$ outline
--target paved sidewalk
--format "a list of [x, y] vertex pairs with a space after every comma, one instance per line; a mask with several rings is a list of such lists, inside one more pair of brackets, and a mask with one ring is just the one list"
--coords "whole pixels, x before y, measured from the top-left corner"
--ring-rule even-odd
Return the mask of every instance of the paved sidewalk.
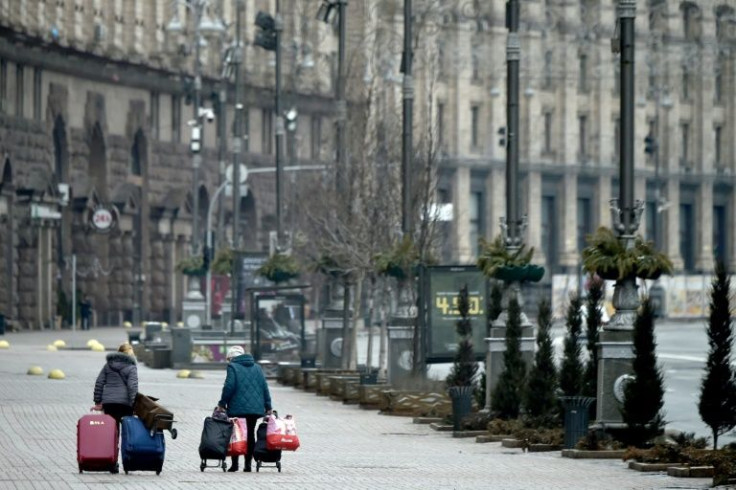
[[[213, 488], [220, 490], [251, 488], [266, 489], [532, 489], [612, 489], [709, 488], [710, 479], [677, 479], [661, 474], [646, 474], [628, 470], [622, 461], [600, 460], [573, 460], [560, 457], [560, 453], [529, 453], [501, 448], [499, 443], [479, 444], [470, 439], [458, 439], [411, 422], [410, 418], [385, 416], [273, 383], [271, 387], [275, 406], [281, 414], [294, 413], [303, 447], [294, 453], [283, 453], [281, 474], [268, 467], [257, 473], [224, 473], [218, 469], [199, 470], [198, 448], [202, 421], [217, 403], [225, 371], [204, 371], [204, 379], [177, 379], [175, 370], [155, 370], [139, 366], [140, 391], [157, 397], [175, 413], [179, 437], [173, 441], [166, 432], [167, 454], [163, 471], [159, 477], [151, 472], [112, 475], [108, 473], [78, 473], [76, 461], [76, 420], [91, 407], [93, 383], [104, 362], [104, 353], [81, 350], [46, 351], [46, 345], [59, 337], [71, 347], [82, 347], [93, 337], [111, 349], [127, 339], [124, 329], [112, 328], [82, 332], [56, 331], [13, 333], [0, 337], [11, 342], [9, 350], [0, 350], [0, 489], [88, 489], [179, 490]], [[66, 373], [65, 381], [24, 374], [31, 365], [41, 365], [46, 373], [57, 367]]]

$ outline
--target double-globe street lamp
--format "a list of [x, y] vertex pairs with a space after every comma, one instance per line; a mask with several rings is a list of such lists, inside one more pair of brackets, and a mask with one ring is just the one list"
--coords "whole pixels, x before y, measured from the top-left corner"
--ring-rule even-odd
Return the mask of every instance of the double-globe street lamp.
[[[175, 12], [166, 28], [167, 32], [174, 35], [192, 32], [193, 36], [192, 42], [194, 47], [193, 74], [193, 115], [189, 123], [191, 129], [190, 138], [190, 152], [192, 156], [193, 175], [192, 184], [193, 213], [192, 222], [191, 254], [196, 255], [199, 250], [199, 195], [200, 169], [202, 161], [201, 153], [203, 140], [203, 121], [214, 121], [214, 112], [210, 109], [203, 108], [201, 99], [202, 83], [201, 48], [207, 46], [206, 37], [225, 33], [226, 27], [220, 18], [213, 20], [207, 13], [212, 4], [212, 0], [172, 0], [172, 6]], [[188, 10], [192, 13], [193, 21], [193, 28], [190, 32], [179, 18], [180, 7]]]

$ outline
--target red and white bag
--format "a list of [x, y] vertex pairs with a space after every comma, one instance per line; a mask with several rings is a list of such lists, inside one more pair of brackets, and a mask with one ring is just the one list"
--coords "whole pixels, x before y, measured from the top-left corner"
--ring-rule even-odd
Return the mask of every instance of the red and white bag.
[[234, 456], [245, 455], [247, 452], [247, 426], [245, 418], [231, 418], [230, 420], [233, 424], [233, 432], [228, 446], [227, 455], [230, 456]]
[[267, 419], [267, 430], [266, 445], [268, 450], [279, 450], [294, 451], [299, 448], [300, 442], [296, 432], [295, 422], [291, 414], [282, 419], [270, 414]]

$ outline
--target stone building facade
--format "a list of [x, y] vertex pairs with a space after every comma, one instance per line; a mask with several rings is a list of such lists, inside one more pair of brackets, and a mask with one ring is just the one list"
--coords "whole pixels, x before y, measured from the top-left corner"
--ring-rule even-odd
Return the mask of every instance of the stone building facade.
[[[230, 136], [233, 125], [233, 83], [222, 82], [224, 48], [234, 43], [236, 1], [206, 0], [203, 20], [222, 21], [223, 32], [201, 35], [202, 105], [213, 108], [217, 118], [204, 126], [203, 162], [197, 187], [193, 186], [192, 158], [189, 151], [193, 65], [193, 2], [160, 0], [1, 0], [0, 9], [0, 312], [18, 328], [42, 328], [55, 324], [65, 301], [71, 303], [74, 268], [78, 294], [90, 298], [100, 324], [119, 324], [122, 320], [154, 319], [174, 321], [180, 317], [180, 304], [187, 285], [175, 265], [190, 254], [193, 214], [203, 230], [210, 198], [224, 179], [226, 165], [231, 161]], [[328, 29], [301, 10], [317, 7], [295, 0], [285, 16], [285, 103], [299, 107], [300, 123], [294, 135], [296, 159], [316, 162], [329, 155], [329, 120], [332, 112], [332, 73], [335, 45]], [[260, 10], [274, 13], [274, 1], [246, 0], [243, 7], [245, 103], [245, 164], [251, 167], [273, 166], [273, 55], [253, 46], [255, 14]], [[249, 191], [240, 204], [244, 246], [251, 250], [268, 250], [268, 229], [274, 225], [274, 174], [264, 173], [249, 178]], [[114, 205], [120, 217], [117, 227], [107, 234], [96, 233], [89, 224], [90, 215], [98, 205]], [[222, 206], [217, 229], [224, 244], [229, 239], [231, 199]], [[183, 34], [170, 34], [165, 27], [174, 19], [185, 26]], [[193, 193], [198, 192], [198, 209], [193, 209]], [[226, 104], [220, 104], [220, 92], [226, 93]]]
[[[191, 0], [0, 0], [0, 311], [21, 327], [37, 328], [54, 323], [62, 293], [70, 300], [72, 259], [76, 258], [78, 291], [91, 297], [100, 324], [138, 318], [177, 320], [186, 285], [175, 265], [189, 254], [194, 214], [204, 224], [208, 204], [230, 161], [233, 85], [222, 81], [224, 48], [233, 42], [236, 0], [206, 0], [208, 20], [223, 19], [225, 33], [202, 37], [203, 104], [216, 110], [216, 121], [205, 126], [203, 166], [195, 188], [189, 149], [194, 41]], [[636, 199], [646, 202], [640, 232], [670, 254], [678, 274], [709, 273], [716, 257], [736, 268], [735, 199], [736, 157], [736, 0], [650, 0], [636, 3]], [[523, 212], [528, 218], [527, 242], [550, 273], [576, 274], [587, 234], [610, 222], [609, 200], [618, 196], [619, 57], [610, 51], [616, 16], [614, 0], [523, 0], [521, 13], [520, 162]], [[493, 238], [505, 213], [505, 148], [500, 143], [506, 121], [505, 0], [415, 0], [414, 130], [420, 153], [427, 147], [426, 135], [433, 134], [437, 164], [437, 201], [453, 209], [444, 227], [443, 263], [473, 263], [479, 237]], [[335, 29], [314, 19], [318, 1], [280, 0], [284, 19], [284, 107], [298, 107], [300, 124], [290, 138], [289, 158], [301, 164], [334, 160], [333, 104], [337, 43]], [[380, 85], [367, 131], [392, 132], [379, 124], [400, 121], [402, 1], [366, 0], [348, 4], [349, 96], [359, 103], [369, 84]], [[245, 163], [250, 167], [273, 166], [273, 55], [253, 45], [256, 11], [275, 12], [275, 0], [245, 0], [243, 18], [245, 101]], [[265, 250], [276, 217], [273, 174], [263, 173], [249, 177], [249, 191], [240, 204], [244, 246], [250, 250]], [[93, 232], [88, 223], [91, 210], [101, 204], [114, 204], [121, 216], [117, 228], [107, 235]], [[218, 237], [226, 242], [232, 213], [227, 202], [218, 213]], [[182, 22], [185, 33], [174, 35], [165, 29], [173, 18]], [[656, 151], [644, 152], [647, 134], [656, 142]], [[228, 103], [218, 104], [223, 86]]]
[[[659, 245], [673, 260], [677, 274], [711, 273], [716, 258], [736, 267], [736, 197], [734, 193], [736, 153], [736, 2], [725, 0], [702, 1], [656, 0], [637, 3], [636, 32], [635, 198], [646, 203], [639, 232]], [[585, 245], [585, 236], [600, 226], [611, 226], [610, 199], [618, 197], [618, 152], [620, 96], [618, 57], [610, 51], [616, 24], [616, 1], [594, 0], [533, 0], [521, 2], [520, 163], [523, 213], [528, 217], [527, 242], [536, 249], [535, 260], [552, 273], [573, 274], [580, 269], [580, 251]], [[440, 199], [453, 204], [454, 213], [446, 256], [464, 263], [475, 259], [477, 236], [497, 236], [499, 218], [505, 215], [505, 148], [499, 144], [506, 121], [506, 95], [504, 0], [492, 0], [471, 8], [459, 8], [445, 15], [445, 24], [434, 37], [439, 63], [434, 114], [444, 152], [439, 189]], [[646, 153], [645, 137], [651, 135], [657, 150]]]

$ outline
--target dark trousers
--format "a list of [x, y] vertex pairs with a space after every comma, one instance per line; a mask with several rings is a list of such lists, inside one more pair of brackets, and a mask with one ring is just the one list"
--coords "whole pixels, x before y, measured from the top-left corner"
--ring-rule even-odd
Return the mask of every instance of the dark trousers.
[[120, 427], [122, 417], [127, 416], [133, 416], [133, 407], [124, 404], [112, 403], [108, 403], [103, 405], [103, 412], [108, 415], [112, 416]]
[[89, 330], [90, 328], [90, 315], [83, 315], [81, 319], [81, 329], [84, 330]]
[[[247, 434], [247, 452], [245, 456], [245, 467], [247, 468], [251, 467], [255, 443], [256, 427], [258, 420], [263, 416], [249, 414], [247, 415], [243, 415], [233, 416], [231, 417], [246, 418]], [[239, 456], [232, 456], [231, 458], [233, 466], [237, 466]]]

